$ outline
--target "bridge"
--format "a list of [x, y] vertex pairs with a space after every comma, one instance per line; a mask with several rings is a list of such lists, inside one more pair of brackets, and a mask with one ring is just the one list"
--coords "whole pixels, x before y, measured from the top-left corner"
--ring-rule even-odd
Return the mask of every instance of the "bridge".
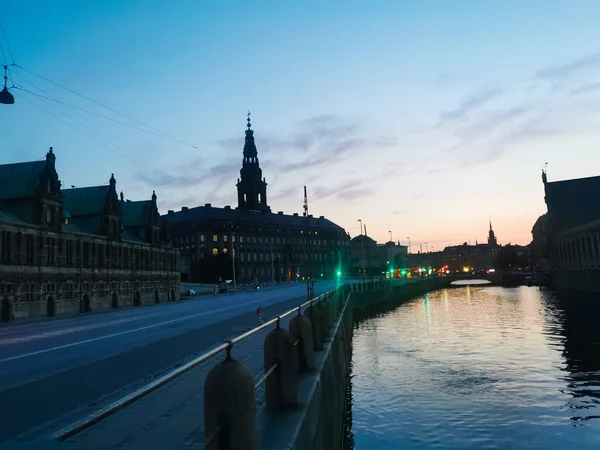
[[[409, 298], [446, 285], [448, 280], [432, 279], [354, 282], [343, 285], [318, 283], [315, 288], [317, 297], [306, 302], [304, 285], [231, 295], [175, 305], [171, 308], [167, 305], [89, 316], [87, 321], [71, 319], [0, 328], [0, 395], [2, 399], [0, 443], [25, 448], [145, 448], [288, 448], [339, 448], [345, 406], [345, 382], [350, 354], [352, 312], [382, 302]], [[263, 305], [268, 321], [257, 327], [254, 307]], [[80, 341], [70, 340], [84, 329], [95, 334]], [[36, 409], [23, 402], [23, 398], [36, 398]]]

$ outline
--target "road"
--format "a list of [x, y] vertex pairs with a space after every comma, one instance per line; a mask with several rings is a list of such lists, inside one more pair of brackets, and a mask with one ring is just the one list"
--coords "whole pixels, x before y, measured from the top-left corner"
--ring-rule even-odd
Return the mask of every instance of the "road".
[[[0, 422], [0, 443], [19, 436], [71, 412], [75, 409], [88, 406], [138, 381], [153, 375], [186, 358], [222, 342], [224, 338], [245, 330], [257, 320], [252, 315], [259, 304], [271, 311], [279, 304], [289, 307], [306, 299], [306, 284], [294, 285], [181, 302], [43, 322], [0, 327]], [[333, 283], [315, 283], [315, 293], [318, 294], [334, 287]]]

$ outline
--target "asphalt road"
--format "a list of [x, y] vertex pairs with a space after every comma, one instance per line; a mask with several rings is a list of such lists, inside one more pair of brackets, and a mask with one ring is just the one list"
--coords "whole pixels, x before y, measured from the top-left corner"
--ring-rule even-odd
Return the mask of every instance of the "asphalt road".
[[[94, 406], [96, 402], [129, 385], [198, 352], [203, 351], [221, 342], [223, 338], [246, 330], [256, 318], [252, 315], [259, 304], [272, 311], [280, 303], [288, 307], [306, 298], [306, 284], [294, 285], [181, 302], [50, 321], [0, 327], [0, 424], [0, 444], [31, 431], [78, 408]], [[318, 294], [334, 287], [333, 283], [322, 282], [315, 285], [315, 293]]]

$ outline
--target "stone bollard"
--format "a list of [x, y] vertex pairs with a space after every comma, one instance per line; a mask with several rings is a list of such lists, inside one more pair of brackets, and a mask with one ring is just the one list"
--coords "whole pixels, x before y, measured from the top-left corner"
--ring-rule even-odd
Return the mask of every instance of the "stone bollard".
[[265, 374], [275, 363], [278, 367], [265, 379], [265, 401], [267, 410], [272, 412], [288, 410], [297, 404], [297, 387], [296, 383], [298, 368], [298, 361], [295, 355], [295, 350], [292, 337], [288, 331], [278, 327], [266, 335], [264, 346], [264, 366]]
[[298, 367], [299, 371], [306, 371], [314, 369], [314, 349], [312, 329], [312, 325], [310, 320], [307, 316], [303, 316], [300, 313], [290, 321], [289, 327], [289, 331], [294, 341], [300, 339], [300, 341], [296, 348], [298, 355], [299, 366]]
[[312, 326], [313, 344], [313, 351], [319, 351], [323, 350], [323, 341], [322, 320], [322, 316], [316, 305], [312, 305], [306, 309], [304, 315], [308, 317], [310, 321]]
[[228, 354], [226, 359], [212, 368], [205, 379], [204, 388], [204, 448], [215, 450], [226, 448], [233, 449], [247, 449], [252, 450], [256, 448], [255, 424], [256, 411], [253, 373], [242, 363], [234, 359]]

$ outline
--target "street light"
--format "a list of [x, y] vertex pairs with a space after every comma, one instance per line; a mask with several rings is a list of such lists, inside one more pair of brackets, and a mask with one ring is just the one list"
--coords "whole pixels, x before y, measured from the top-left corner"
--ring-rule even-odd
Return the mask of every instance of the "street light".
[[393, 242], [392, 231], [388, 231], [390, 234], [390, 241]]
[[361, 242], [361, 267], [363, 267], [364, 255], [364, 238], [362, 238], [363, 232], [363, 224], [362, 219], [358, 219], [358, 222], [360, 222], [360, 226], [361, 232], [360, 230]]

